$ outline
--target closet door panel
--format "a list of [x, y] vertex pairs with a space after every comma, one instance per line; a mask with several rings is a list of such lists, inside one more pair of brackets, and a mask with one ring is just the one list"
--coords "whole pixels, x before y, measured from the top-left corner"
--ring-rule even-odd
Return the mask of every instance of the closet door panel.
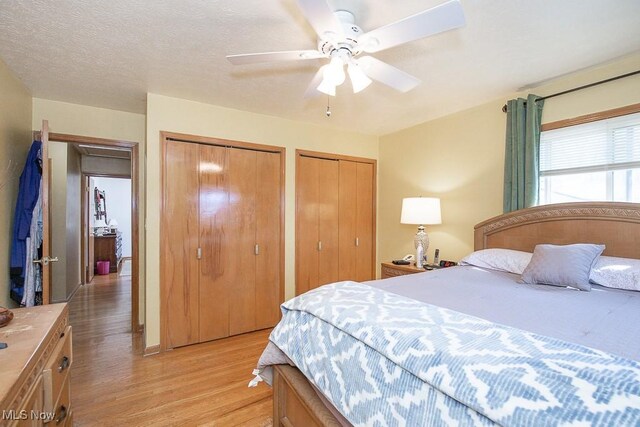
[[337, 190], [339, 186], [339, 161], [320, 159], [319, 177], [317, 181], [318, 187], [318, 236], [321, 243], [318, 258], [318, 286], [338, 281], [339, 277], [339, 193]]
[[319, 209], [318, 205], [319, 177], [321, 160], [313, 158], [300, 156], [297, 163], [296, 214], [297, 221], [296, 238], [296, 294], [301, 294], [318, 286], [319, 281], [318, 272], [319, 267], [318, 262], [318, 215]]
[[258, 253], [255, 258], [256, 262], [255, 272], [256, 278], [256, 307], [255, 316], [257, 330], [275, 326], [281, 316], [279, 306], [281, 302], [280, 290], [281, 282], [280, 272], [281, 242], [281, 166], [279, 153], [257, 152], [257, 177], [256, 186], [258, 190], [256, 194], [256, 243], [258, 247]]
[[200, 341], [207, 341], [229, 336], [229, 270], [228, 266], [230, 255], [228, 248], [228, 234], [225, 230], [228, 219], [228, 196], [226, 174], [226, 148], [208, 145], [199, 145], [199, 163], [200, 189], [199, 194], [200, 206], [199, 213], [201, 258], [199, 262], [199, 289]]
[[357, 206], [356, 198], [357, 186], [357, 162], [339, 160], [339, 280], [356, 280], [356, 228]]
[[257, 155], [255, 151], [241, 149], [229, 148], [228, 153], [229, 212], [227, 224], [229, 257], [228, 261], [229, 273], [229, 334], [234, 335], [255, 330], [256, 289], [255, 274], [255, 257], [254, 250], [256, 242], [256, 197], [257, 183], [256, 163]]
[[356, 233], [358, 240], [356, 270], [355, 281], [362, 281], [372, 280], [375, 278], [373, 253], [374, 255], [374, 226], [373, 222], [374, 216], [374, 168], [372, 164], [368, 163], [357, 163], [357, 188], [355, 194], [357, 216]]
[[199, 232], [198, 215], [199, 194], [198, 187], [199, 176], [198, 171], [198, 147], [193, 144], [171, 141], [166, 144], [164, 174], [165, 184], [162, 244], [161, 252], [163, 280], [165, 284], [164, 305], [164, 316], [167, 347], [171, 348], [199, 342], [199, 316], [198, 267], [197, 253]]

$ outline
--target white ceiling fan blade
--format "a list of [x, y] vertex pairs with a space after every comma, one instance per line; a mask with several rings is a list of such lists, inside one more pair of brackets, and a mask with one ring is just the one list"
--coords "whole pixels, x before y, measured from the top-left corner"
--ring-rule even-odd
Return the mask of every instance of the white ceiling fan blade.
[[297, 51], [291, 51], [271, 52], [247, 54], [231, 55], [225, 56], [233, 65], [238, 65], [269, 62], [302, 60], [322, 58], [326, 56], [316, 50], [301, 50]]
[[324, 69], [321, 67], [315, 75], [304, 94], [304, 98], [310, 98], [315, 97], [321, 95], [317, 88], [322, 82], [324, 77], [323, 74]]
[[307, 20], [314, 29], [320, 38], [331, 38], [331, 33], [336, 36], [344, 36], [344, 31], [341, 22], [333, 12], [326, 0], [297, 0], [298, 4]]
[[392, 66], [373, 57], [366, 56], [358, 59], [358, 64], [360, 67], [370, 78], [386, 85], [401, 92], [408, 92], [422, 82], [420, 80]]
[[440, 5], [404, 19], [368, 32], [359, 37], [358, 41], [363, 50], [370, 53], [377, 52], [419, 39], [463, 26], [465, 22], [464, 12], [459, 0], [451, 0]]

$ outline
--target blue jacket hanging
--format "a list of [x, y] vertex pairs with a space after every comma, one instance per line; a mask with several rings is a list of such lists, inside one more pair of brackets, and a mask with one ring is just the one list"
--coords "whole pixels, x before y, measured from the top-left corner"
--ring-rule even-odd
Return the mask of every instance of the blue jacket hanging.
[[22, 299], [26, 258], [26, 239], [29, 237], [33, 211], [38, 199], [42, 174], [41, 141], [34, 141], [30, 149], [24, 168], [20, 177], [18, 195], [14, 218], [14, 226], [11, 251], [10, 269], [11, 287], [11, 298], [20, 303]]

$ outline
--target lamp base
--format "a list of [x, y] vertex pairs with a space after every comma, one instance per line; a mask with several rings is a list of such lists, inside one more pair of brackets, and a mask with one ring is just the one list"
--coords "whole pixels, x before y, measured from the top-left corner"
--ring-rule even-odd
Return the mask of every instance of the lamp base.
[[[419, 261], [426, 263], [426, 256], [429, 245], [429, 238], [427, 234], [423, 225], [420, 225], [416, 234], [414, 238], [414, 245], [417, 251], [419, 245], [421, 244], [424, 258]], [[423, 264], [418, 265], [421, 267]], [[418, 263], [416, 260], [416, 266]]]

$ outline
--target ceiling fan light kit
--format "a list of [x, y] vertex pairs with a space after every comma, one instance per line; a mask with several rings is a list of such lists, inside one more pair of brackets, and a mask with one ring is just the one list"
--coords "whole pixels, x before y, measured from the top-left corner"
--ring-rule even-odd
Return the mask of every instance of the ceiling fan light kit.
[[336, 93], [336, 87], [342, 85], [346, 78], [345, 65], [354, 93], [361, 92], [375, 80], [401, 92], [409, 91], [419, 84], [420, 80], [392, 66], [364, 53], [374, 53], [416, 40], [460, 27], [465, 24], [464, 14], [459, 0], [450, 0], [433, 8], [421, 12], [393, 23], [365, 33], [355, 23], [355, 17], [351, 12], [344, 10], [332, 11], [326, 0], [297, 0], [299, 7], [318, 36], [318, 50], [287, 51], [237, 55], [230, 55], [226, 58], [235, 65], [265, 62], [318, 59], [325, 58], [331, 61], [319, 69], [305, 93], [305, 98], [323, 93], [334, 97]]

